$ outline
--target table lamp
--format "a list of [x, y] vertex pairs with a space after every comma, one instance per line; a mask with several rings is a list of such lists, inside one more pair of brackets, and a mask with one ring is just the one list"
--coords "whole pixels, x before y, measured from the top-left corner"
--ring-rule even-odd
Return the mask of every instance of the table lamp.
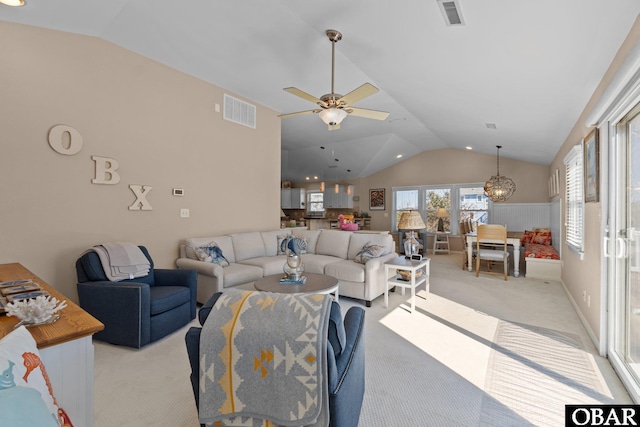
[[419, 253], [419, 244], [414, 235], [414, 230], [418, 230], [425, 229], [426, 227], [420, 213], [416, 211], [404, 211], [401, 216], [398, 225], [398, 230], [410, 230], [410, 236], [404, 241], [405, 258], [411, 258], [411, 255]]
[[445, 208], [438, 208], [435, 215], [438, 218], [437, 229], [438, 232], [444, 232], [444, 225], [443, 218], [448, 218], [449, 214]]

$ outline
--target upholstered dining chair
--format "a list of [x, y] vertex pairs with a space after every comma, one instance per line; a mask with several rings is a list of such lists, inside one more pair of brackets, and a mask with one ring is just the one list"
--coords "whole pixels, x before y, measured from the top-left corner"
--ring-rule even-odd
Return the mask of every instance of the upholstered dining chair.
[[[477, 229], [476, 256], [476, 278], [479, 274], [481, 261], [487, 261], [492, 264], [499, 261], [503, 261], [503, 270], [504, 280], [507, 281], [509, 252], [507, 250], [507, 231], [506, 226], [491, 224], [479, 224]], [[485, 244], [493, 244], [495, 248], [486, 248]], [[501, 274], [493, 272], [488, 269], [485, 273], [496, 274]]]

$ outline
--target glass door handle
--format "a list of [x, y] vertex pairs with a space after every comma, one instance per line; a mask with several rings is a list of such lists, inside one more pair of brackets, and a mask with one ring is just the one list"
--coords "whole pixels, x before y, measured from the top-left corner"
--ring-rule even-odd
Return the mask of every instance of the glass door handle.
[[603, 240], [603, 253], [605, 258], [609, 258], [611, 255], [609, 251], [610, 238], [607, 236], [605, 236]]
[[621, 259], [625, 258], [626, 256], [626, 239], [622, 237], [618, 237], [617, 239], [616, 237], [616, 258]]

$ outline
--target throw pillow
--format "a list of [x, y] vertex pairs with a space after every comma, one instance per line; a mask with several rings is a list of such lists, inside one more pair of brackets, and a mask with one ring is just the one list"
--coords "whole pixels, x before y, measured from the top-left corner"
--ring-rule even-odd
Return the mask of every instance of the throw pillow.
[[[46, 407], [47, 419], [53, 426], [64, 425], [63, 420], [59, 418], [59, 411], [48, 376], [38, 351], [36, 343], [29, 331], [22, 326], [3, 337], [0, 341], [0, 391], [12, 390], [8, 393], [4, 393], [0, 399], [0, 401], [7, 397], [9, 401], [13, 400], [14, 404], [8, 404], [0, 410], [3, 421], [10, 418], [12, 411], [17, 411], [17, 417], [35, 416], [34, 422], [26, 425], [40, 425], [45, 426], [50, 424], [37, 422], [42, 415], [42, 406]], [[34, 393], [23, 389], [30, 389], [37, 392], [42, 403], [33, 407], [33, 412], [21, 412], [19, 403], [24, 399], [33, 399]], [[19, 424], [9, 423], [9, 425], [23, 425]]]
[[369, 241], [363, 247], [358, 253], [355, 258], [355, 261], [359, 263], [364, 264], [371, 259], [379, 257], [383, 255], [385, 250], [384, 246], [376, 245]]
[[547, 245], [551, 245], [552, 240], [551, 237], [551, 232], [549, 231], [535, 231], [537, 232], [533, 232], [533, 234], [531, 238], [531, 243], [538, 244]]
[[217, 264], [223, 267], [230, 265], [228, 261], [224, 256], [222, 251], [218, 245], [214, 242], [208, 243], [208, 245], [196, 248], [195, 251], [197, 257], [201, 261]]
[[307, 238], [295, 237], [291, 235], [277, 237], [278, 243], [278, 249], [277, 251], [278, 255], [285, 255], [289, 253], [293, 253], [299, 255], [307, 253], [307, 247], [308, 243]]
[[299, 255], [307, 253], [307, 241], [305, 238], [295, 237], [291, 237], [287, 243], [287, 248], [293, 253]]
[[288, 235], [281, 235], [277, 236], [277, 254], [280, 255], [286, 255], [287, 253], [287, 249], [288, 243], [292, 236]]
[[533, 232], [528, 230], [525, 230], [521, 239], [521, 245], [523, 245], [523, 246], [531, 242], [531, 237], [532, 239]]

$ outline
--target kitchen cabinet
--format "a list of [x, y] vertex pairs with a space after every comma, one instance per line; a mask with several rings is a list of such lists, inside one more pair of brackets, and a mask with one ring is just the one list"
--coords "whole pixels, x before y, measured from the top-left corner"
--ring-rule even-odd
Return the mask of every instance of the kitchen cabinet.
[[281, 208], [284, 209], [291, 209], [291, 191], [290, 187], [285, 189], [281, 189]]
[[350, 186], [343, 185], [339, 185], [339, 192], [335, 194], [335, 186], [328, 186], [325, 190], [323, 194], [323, 204], [325, 208], [353, 208], [353, 194], [347, 194], [347, 188]]
[[285, 189], [281, 189], [281, 209], [305, 209], [306, 205], [306, 190], [303, 188], [289, 188]]

